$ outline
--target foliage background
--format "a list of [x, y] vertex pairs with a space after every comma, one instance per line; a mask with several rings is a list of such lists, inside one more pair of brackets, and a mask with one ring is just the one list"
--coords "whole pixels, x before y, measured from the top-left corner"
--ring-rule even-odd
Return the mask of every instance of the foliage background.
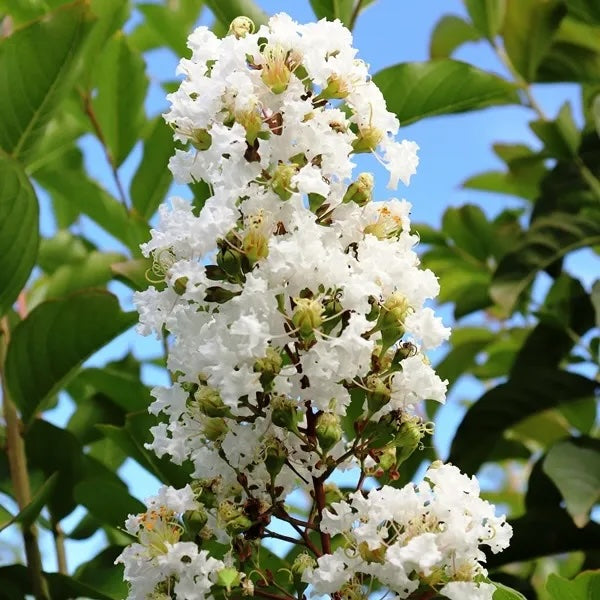
[[[162, 343], [135, 342], [135, 352], [126, 351], [133, 337], [114, 339], [135, 324], [130, 291], [147, 286], [146, 271], [152, 265], [139, 254], [159, 204], [175, 191], [201, 206], [208, 192], [202, 185], [175, 187], [165, 166], [174, 149], [170, 131], [157, 114], [165, 108], [164, 93], [174, 88], [175, 57], [185, 55], [185, 38], [196, 22], [211, 23], [222, 34], [232, 18], [243, 13], [262, 23], [266, 13], [284, 9], [303, 22], [316, 17], [338, 17], [355, 27], [360, 55], [370, 62], [390, 107], [422, 149], [420, 171], [407, 193], [421, 238], [423, 262], [441, 278], [443, 311], [456, 322], [446, 354], [435, 358], [441, 376], [451, 380], [451, 400], [440, 416], [437, 438], [403, 468], [402, 484], [439, 455], [468, 472], [482, 475], [487, 497], [509, 513], [516, 534], [509, 550], [490, 559], [494, 579], [521, 591], [528, 598], [565, 598], [565, 584], [576, 599], [599, 591], [598, 577], [544, 581], [551, 570], [570, 579], [582, 570], [600, 568], [600, 527], [593, 519], [600, 495], [600, 449], [596, 416], [600, 335], [600, 261], [600, 10], [595, 0], [467, 0], [440, 6], [424, 1], [419, 8], [389, 1], [324, 0], [253, 3], [247, 0], [170, 0], [160, 3], [119, 0], [0, 0], [2, 35], [0, 51], [0, 224], [3, 400], [6, 427], [0, 459], [1, 522], [3, 543], [23, 545], [30, 564], [39, 530], [53, 541], [44, 560], [51, 597], [121, 598], [126, 592], [113, 559], [129, 540], [119, 529], [127, 514], [141, 510], [140, 500], [157, 480], [183, 486], [187, 473], [143, 449], [153, 418], [146, 413], [150, 383], [164, 381]], [[19, 564], [0, 567], [3, 594], [17, 598], [31, 591], [31, 578]], [[426, 57], [414, 38], [413, 23], [435, 23]], [[80, 540], [91, 540], [97, 556], [82, 563]], [[483, 173], [474, 172], [481, 161], [490, 167]], [[27, 469], [15, 459], [26, 455]], [[437, 407], [426, 406], [432, 419]], [[443, 16], [451, 6], [458, 14]]]

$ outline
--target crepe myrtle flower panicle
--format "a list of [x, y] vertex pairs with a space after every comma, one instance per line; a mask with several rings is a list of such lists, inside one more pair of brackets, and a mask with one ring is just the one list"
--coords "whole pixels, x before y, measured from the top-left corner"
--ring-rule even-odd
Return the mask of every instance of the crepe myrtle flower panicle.
[[[186, 468], [191, 482], [181, 490], [163, 486], [144, 514], [130, 516], [125, 527], [136, 540], [116, 559], [124, 565], [131, 598], [202, 599], [232, 592], [276, 598], [284, 588], [301, 597], [308, 583], [313, 593], [363, 599], [374, 584], [405, 598], [419, 588], [451, 598], [491, 598], [483, 566], [482, 544], [496, 552], [507, 546], [511, 528], [479, 496], [478, 484], [450, 466], [433, 466], [419, 486], [391, 487], [409, 456], [422, 448], [434, 425], [423, 419], [422, 400], [445, 401], [446, 386], [425, 355], [446, 340], [450, 332], [426, 304], [440, 292], [436, 274], [421, 267], [410, 227], [410, 203], [401, 199], [377, 200], [371, 172], [354, 173], [356, 153], [370, 154], [390, 172], [388, 187], [409, 183], [418, 163], [416, 143], [395, 138], [400, 126], [352, 45], [352, 35], [338, 20], [299, 25], [282, 13], [257, 29], [247, 17], [236, 18], [222, 40], [202, 26], [189, 35], [190, 57], [181, 60], [177, 71], [184, 77], [165, 114], [179, 146], [169, 165], [178, 183], [204, 182], [211, 193], [200, 208], [179, 197], [159, 209], [159, 222], [141, 251], [152, 260], [148, 289], [135, 295], [142, 334], [169, 335], [168, 367], [173, 384], [155, 388], [149, 411], [159, 418], [147, 448]], [[271, 526], [274, 519], [288, 523], [303, 551], [289, 568], [275, 573], [261, 567], [259, 548], [264, 538], [292, 539]], [[313, 504], [306, 520], [290, 513], [286, 499], [299, 488]], [[337, 470], [360, 471], [355, 493], [341, 492], [330, 480]], [[361, 490], [367, 476], [381, 482], [367, 494]]]

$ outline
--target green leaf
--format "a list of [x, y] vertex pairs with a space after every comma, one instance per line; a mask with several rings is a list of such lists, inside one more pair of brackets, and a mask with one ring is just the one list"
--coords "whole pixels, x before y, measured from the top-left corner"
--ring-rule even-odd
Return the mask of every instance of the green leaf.
[[[148, 258], [139, 258], [112, 264], [111, 268], [117, 277], [127, 285], [137, 291], [141, 291], [147, 289], [150, 284], [147, 274], [152, 266], [152, 260]], [[156, 283], [155, 287], [160, 287]]]
[[454, 246], [483, 264], [491, 254], [491, 246], [493, 235], [492, 226], [479, 206], [467, 204], [457, 208], [451, 207], [445, 211], [442, 221], [442, 228], [445, 234], [454, 241]]
[[112, 264], [121, 261], [124, 257], [120, 254], [112, 252], [104, 252], [92, 251], [80, 262], [62, 265], [51, 274], [37, 279], [28, 299], [28, 305], [31, 309], [44, 300], [58, 298], [79, 290], [87, 288], [100, 287], [108, 283], [113, 277]]
[[514, 85], [496, 76], [465, 63], [451, 59], [439, 59], [422, 63], [401, 63], [387, 68], [377, 73], [373, 78], [385, 97], [388, 109], [397, 115], [402, 125], [406, 125], [427, 117], [475, 110], [494, 105], [518, 103], [518, 96]]
[[0, 96], [0, 148], [21, 161], [27, 161], [34, 145], [42, 133], [44, 126], [50, 118], [72, 82], [78, 55], [91, 22], [88, 4], [85, 0], [77, 0], [17, 30], [10, 36], [0, 41], [0, 88], [3, 92]]
[[531, 121], [530, 126], [533, 131], [544, 144], [545, 149], [549, 155], [555, 158], [568, 160], [576, 157], [580, 143], [580, 134], [572, 114], [571, 108], [569, 103], [565, 102], [561, 108], [557, 117], [554, 121], [541, 120]]
[[520, 377], [516, 377], [488, 391], [474, 404], [470, 407], [458, 428], [452, 443], [449, 461], [468, 473], [475, 473], [481, 464], [485, 462], [495, 442], [505, 430], [528, 417], [562, 404], [593, 396], [597, 386], [593, 380], [568, 372], [540, 368], [529, 370]]
[[[317, 18], [320, 19], [324, 18], [330, 20], [339, 19], [346, 27], [350, 27], [354, 25], [353, 18], [355, 21], [354, 11], [356, 3], [354, 0], [310, 0], [311, 6]], [[364, 9], [368, 3], [364, 2], [360, 5], [360, 10]]]
[[82, 505], [95, 517], [101, 522], [116, 527], [122, 527], [129, 514], [138, 514], [147, 510], [144, 504], [130, 495], [125, 487], [108, 482], [103, 479], [80, 481], [76, 486], [74, 492], [76, 501]]
[[466, 189], [473, 189], [481, 191], [510, 195], [531, 200], [535, 199], [539, 192], [539, 183], [543, 175], [544, 169], [540, 174], [535, 173], [530, 176], [515, 176], [512, 172], [489, 171], [476, 175], [472, 176], [464, 181], [461, 186]]
[[600, 279], [596, 280], [592, 287], [591, 296], [591, 301], [593, 305], [595, 311], [596, 319], [596, 326], [600, 328]]
[[205, 3], [221, 24], [227, 29], [232, 21], [239, 16], [245, 16], [250, 18], [254, 23], [257, 29], [262, 25], [266, 25], [268, 20], [266, 13], [252, 0], [228, 0], [225, 2], [222, 0], [206, 0]]
[[53, 473], [44, 483], [29, 503], [16, 515], [7, 522], [0, 525], [0, 531], [15, 523], [19, 523], [25, 528], [35, 522], [45, 504], [54, 491], [58, 480], [58, 473]]
[[537, 81], [549, 83], [556, 82], [586, 82], [597, 84], [600, 80], [600, 52], [588, 48], [584, 43], [556, 42], [551, 47], [537, 71]]
[[537, 218], [523, 239], [512, 252], [505, 255], [494, 273], [490, 293], [493, 299], [508, 311], [512, 310], [519, 297], [532, 282], [538, 272], [545, 269], [570, 252], [579, 248], [600, 244], [600, 219], [589, 218], [557, 212], [550, 215]]
[[133, 206], [144, 219], [150, 219], [164, 198], [173, 180], [172, 176], [168, 168], [168, 163], [175, 150], [173, 139], [173, 131], [164, 121], [161, 117], [157, 117], [153, 124], [148, 137], [145, 141], [142, 160], [132, 180], [130, 192]]
[[600, 597], [600, 571], [596, 570], [594, 571], [585, 571], [577, 575], [573, 580], [569, 580], [551, 572], [546, 583], [546, 589], [550, 596], [551, 600], [594, 600]]
[[583, 22], [584, 23], [592, 23], [600, 25], [600, 6], [596, 0], [566, 0], [568, 11], [570, 16]]
[[104, 47], [96, 68], [94, 81], [98, 91], [92, 102], [95, 115], [113, 163], [117, 167], [124, 161], [140, 136], [145, 119], [144, 104], [148, 82], [145, 72], [145, 64], [142, 56], [132, 49], [127, 39], [122, 33], [118, 32]]
[[565, 440], [553, 446], [548, 453], [543, 463], [543, 470], [553, 482], [560, 491], [564, 499], [567, 510], [578, 527], [582, 527], [589, 522], [589, 511], [600, 498], [600, 453], [597, 448], [585, 447]]
[[67, 230], [59, 230], [51, 238], [41, 238], [37, 261], [38, 266], [45, 272], [49, 274], [55, 271], [63, 264], [75, 264], [86, 258], [93, 247], [89, 241], [79, 236], [74, 235]]
[[560, 407], [560, 411], [564, 417], [568, 420], [569, 424], [584, 434], [590, 434], [596, 422], [597, 412], [597, 402], [595, 398], [586, 399], [566, 405]]
[[104, 593], [112, 600], [121, 600], [128, 595], [128, 586], [123, 577], [123, 564], [115, 565], [115, 560], [122, 551], [122, 547], [118, 546], [110, 546], [102, 551], [92, 559], [79, 566], [75, 572], [74, 578], [80, 582]]
[[111, 294], [101, 291], [85, 291], [60, 300], [46, 302], [38, 306], [14, 330], [6, 358], [6, 383], [25, 421], [30, 421], [52, 395], [62, 387], [86, 358], [138, 321], [136, 313], [122, 313], [117, 299]]
[[465, 0], [466, 7], [475, 27], [479, 30], [481, 34], [491, 40], [498, 34], [503, 22], [506, 9], [506, 0]]
[[566, 13], [566, 6], [559, 0], [548, 0], [541, 2], [537, 0], [508, 0], [503, 32], [505, 49], [514, 67], [526, 81], [531, 82], [536, 80], [537, 70], [544, 56], [551, 46], [553, 37]]
[[3, 267], [0, 271], [0, 316], [10, 308], [25, 284], [35, 263], [39, 241], [38, 225], [39, 213], [37, 199], [32, 186], [19, 165], [11, 160], [0, 155], [0, 254], [4, 263]]
[[136, 9], [144, 15], [144, 21], [130, 34], [129, 38], [132, 44], [141, 51], [144, 52], [166, 44], [180, 57], [189, 56], [189, 50], [186, 44], [187, 35], [192, 29], [197, 20], [203, 4], [197, 0], [183, 0], [176, 4], [164, 5], [145, 3], [136, 4]]
[[493, 595], [493, 600], [528, 600], [521, 593], [502, 584], [495, 582], [491, 582], [496, 588], [496, 589]]
[[454, 15], [445, 15], [437, 23], [431, 35], [429, 49], [430, 59], [449, 58], [455, 50], [464, 43], [481, 39], [480, 33], [469, 23], [463, 19]]

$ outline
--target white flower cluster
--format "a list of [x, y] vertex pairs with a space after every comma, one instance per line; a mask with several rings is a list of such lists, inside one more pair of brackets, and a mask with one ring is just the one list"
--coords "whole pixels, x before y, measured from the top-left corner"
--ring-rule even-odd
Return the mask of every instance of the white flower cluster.
[[333, 535], [341, 533], [347, 543], [331, 554], [320, 557], [316, 568], [305, 571], [304, 580], [312, 585], [315, 594], [330, 594], [346, 586], [358, 585], [360, 574], [371, 575], [397, 594], [397, 598], [406, 598], [421, 585], [437, 587], [442, 595], [454, 599], [492, 600], [494, 585], [472, 581], [488, 574], [480, 563], [486, 557], [478, 547], [484, 543], [495, 553], [507, 547], [512, 531], [504, 519], [495, 517], [493, 506], [479, 498], [479, 486], [474, 477], [470, 479], [452, 465], [433, 465], [426, 473], [424, 481], [417, 486], [410, 484], [400, 489], [387, 486], [370, 491], [366, 496], [359, 492], [351, 494], [349, 500], [335, 503], [325, 512], [320, 528]]
[[[284, 499], [299, 485], [314, 486], [315, 518], [334, 532], [335, 515], [324, 512], [323, 484], [335, 470], [358, 466], [367, 474], [397, 478], [399, 465], [416, 449], [431, 425], [423, 422], [416, 407], [424, 398], [444, 402], [446, 387], [428, 363], [425, 352], [446, 340], [450, 332], [425, 304], [440, 290], [434, 273], [420, 268], [414, 248], [418, 238], [410, 233], [409, 203], [404, 200], [373, 202], [373, 175], [364, 172], [352, 179], [355, 153], [372, 153], [390, 172], [389, 187], [408, 182], [418, 163], [415, 142], [394, 140], [399, 125], [351, 44], [351, 33], [338, 21], [299, 25], [282, 13], [254, 33], [248, 19], [236, 19], [224, 40], [201, 26], [188, 38], [193, 57], [182, 60], [178, 69], [185, 77], [165, 117], [185, 149], [179, 149], [169, 164], [178, 182], [205, 182], [212, 193], [198, 212], [188, 201], [175, 197], [170, 208], [160, 207], [160, 223], [142, 252], [153, 259], [152, 275], [162, 283], [136, 295], [141, 333], [170, 334], [168, 365], [174, 384], [156, 389], [150, 411], [169, 420], [153, 428], [152, 450], [178, 464], [190, 461], [194, 468], [190, 503], [174, 508], [171, 496], [145, 516], [134, 517], [127, 526], [140, 540], [120, 556], [135, 599], [166, 586], [179, 598], [204, 598], [220, 565], [178, 540], [181, 524], [174, 515], [196, 513], [193, 539], [215, 539], [233, 546], [235, 539], [260, 540], [271, 517], [285, 518]], [[459, 585], [481, 571], [475, 566], [482, 556], [474, 542], [462, 550], [450, 551], [450, 535], [437, 520], [423, 536], [407, 533], [376, 534], [377, 548], [388, 541], [388, 554], [404, 566], [403, 590], [416, 585], [414, 576], [442, 572], [449, 583], [455, 574]], [[411, 519], [441, 518], [443, 502], [455, 500], [446, 493], [428, 493], [440, 506], [435, 513], [424, 505], [425, 486], [416, 494]], [[335, 585], [321, 583], [332, 561], [342, 561], [340, 551], [323, 557], [311, 576], [315, 590], [336, 591], [343, 583], [335, 572]], [[427, 547], [430, 564], [413, 564], [399, 556], [404, 543], [411, 555], [414, 543]], [[193, 595], [185, 585], [200, 572], [208, 585]], [[445, 565], [451, 555], [471, 567], [450, 574]], [[353, 402], [354, 437], [341, 427]], [[348, 508], [354, 510], [362, 497], [358, 491]], [[344, 574], [354, 564], [345, 553]], [[192, 574], [181, 568], [183, 551]], [[391, 575], [380, 580], [396, 590]], [[375, 492], [365, 504], [375, 509]], [[449, 510], [464, 510], [465, 498], [458, 504]], [[393, 514], [389, 523], [407, 523]]]

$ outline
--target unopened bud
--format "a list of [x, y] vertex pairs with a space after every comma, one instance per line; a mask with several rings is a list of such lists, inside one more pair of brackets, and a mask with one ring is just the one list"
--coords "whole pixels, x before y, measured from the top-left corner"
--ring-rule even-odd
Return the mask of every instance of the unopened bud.
[[386, 472], [397, 465], [397, 456], [395, 444], [391, 444], [383, 449], [379, 458], [378, 468], [384, 472]]
[[382, 307], [380, 319], [380, 327], [383, 329], [394, 327], [403, 327], [406, 318], [411, 308], [411, 307], [406, 297], [399, 292], [394, 292], [386, 299]]
[[235, 279], [239, 278], [242, 273], [241, 254], [239, 250], [230, 247], [224, 244], [218, 253], [216, 258], [217, 264], [226, 274]]
[[374, 181], [373, 174], [365, 172], [358, 175], [357, 180], [349, 185], [343, 198], [343, 202], [346, 203], [353, 202], [362, 207], [372, 200], [373, 195]]
[[272, 190], [283, 200], [287, 200], [291, 197], [293, 192], [292, 179], [298, 172], [298, 167], [294, 164], [279, 164], [274, 171], [270, 183]]
[[414, 451], [418, 448], [424, 435], [423, 429], [419, 420], [416, 418], [404, 422], [400, 427], [394, 442], [397, 447], [396, 456], [398, 466], [411, 456]]
[[241, 574], [233, 567], [225, 567], [217, 572], [217, 577], [216, 584], [220, 586], [225, 588], [227, 592], [231, 592], [231, 587], [240, 585], [241, 581]]
[[237, 533], [248, 529], [252, 526], [252, 522], [245, 514], [241, 508], [226, 500], [220, 503], [217, 510], [217, 518], [219, 523], [230, 533]]
[[203, 431], [204, 435], [207, 440], [215, 442], [221, 440], [225, 436], [228, 431], [227, 424], [223, 418], [207, 418], [203, 420]]
[[199, 507], [201, 508], [186, 512], [183, 516], [183, 523], [189, 538], [192, 540], [196, 537], [207, 522], [208, 518], [208, 514], [204, 507]]
[[253, 21], [249, 18], [245, 16], [238, 16], [231, 22], [228, 33], [234, 35], [238, 39], [245, 37], [248, 33], [252, 34], [255, 30], [255, 25]]
[[308, 298], [293, 298], [296, 305], [292, 318], [292, 322], [299, 331], [300, 335], [305, 338], [312, 335], [314, 329], [318, 329], [322, 322], [323, 307], [319, 301]]
[[191, 143], [194, 148], [200, 151], [204, 151], [209, 149], [212, 144], [212, 135], [205, 129], [195, 129], [192, 134], [190, 138]]
[[272, 421], [274, 425], [290, 430], [295, 430], [297, 426], [297, 406], [295, 401], [287, 397], [280, 395], [274, 395], [271, 397]]
[[218, 390], [209, 386], [201, 386], [195, 391], [194, 398], [201, 413], [209, 417], [223, 417], [231, 415], [230, 409], [223, 402]]
[[383, 379], [376, 375], [369, 375], [366, 382], [369, 391], [367, 393], [367, 402], [368, 408], [371, 413], [375, 413], [390, 401], [391, 393], [390, 389]]
[[330, 450], [342, 437], [342, 429], [339, 416], [333, 413], [323, 412], [317, 417], [315, 431], [320, 447], [326, 452]]
[[372, 126], [367, 126], [367, 127], [360, 129], [356, 139], [352, 142], [352, 146], [355, 152], [359, 153], [364, 152], [372, 152], [380, 142], [384, 135], [382, 131]]
[[186, 291], [186, 287], [189, 280], [187, 276], [183, 276], [176, 279], [173, 284], [173, 288], [175, 292], [179, 295], [183, 295]]
[[273, 480], [278, 475], [286, 461], [288, 453], [286, 448], [282, 442], [274, 436], [270, 436], [264, 440], [264, 445], [265, 455], [264, 460], [267, 471]]
[[257, 360], [254, 365], [254, 371], [274, 376], [280, 372], [282, 364], [282, 359], [280, 353], [270, 346], [267, 347], [265, 357]]

